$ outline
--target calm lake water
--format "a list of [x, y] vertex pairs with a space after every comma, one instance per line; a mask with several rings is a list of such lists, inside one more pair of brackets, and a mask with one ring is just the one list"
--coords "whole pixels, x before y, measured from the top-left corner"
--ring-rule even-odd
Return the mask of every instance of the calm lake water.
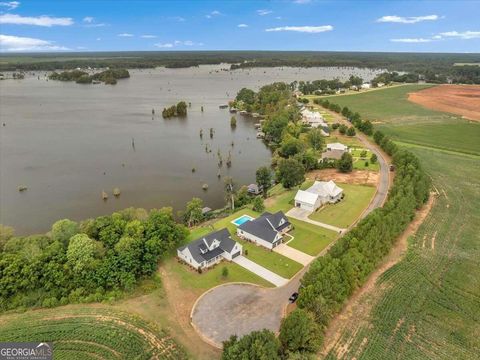
[[[257, 89], [262, 85], [277, 81], [328, 79], [338, 77], [343, 80], [353, 73], [368, 80], [376, 74], [372, 70], [325, 68], [281, 68], [223, 71], [226, 65], [181, 69], [130, 70], [131, 78], [119, 81], [116, 86], [94, 85], [82, 85], [66, 82], [50, 81], [30, 75], [23, 80], [6, 80], [0, 82], [0, 121], [6, 125], [0, 127], [0, 223], [15, 227], [17, 234], [48, 231], [53, 222], [64, 217], [78, 220], [110, 213], [129, 206], [149, 208], [172, 206], [178, 211], [194, 196], [202, 198], [206, 206], [216, 208], [224, 205], [223, 180], [218, 180], [217, 149], [225, 157], [232, 152], [232, 168], [220, 168], [222, 176], [230, 175], [238, 185], [254, 182], [256, 168], [270, 163], [270, 152], [263, 143], [255, 138], [254, 120], [237, 115], [237, 126], [235, 130], [230, 129], [230, 114], [227, 109], [219, 109], [219, 105], [226, 104], [243, 86]], [[187, 118], [163, 120], [160, 110], [181, 100], [191, 103]], [[121, 188], [121, 196], [117, 199], [111, 194], [114, 187]], [[102, 189], [110, 195], [106, 202], [101, 199]], [[209, 128], [215, 128], [214, 139], [209, 139]], [[28, 186], [28, 191], [17, 191], [20, 185]], [[205, 133], [202, 141], [198, 135], [201, 128]], [[206, 192], [202, 190], [203, 182], [210, 186]], [[212, 150], [211, 154], [205, 151], [206, 143]], [[151, 109], [157, 110], [152, 118]]]

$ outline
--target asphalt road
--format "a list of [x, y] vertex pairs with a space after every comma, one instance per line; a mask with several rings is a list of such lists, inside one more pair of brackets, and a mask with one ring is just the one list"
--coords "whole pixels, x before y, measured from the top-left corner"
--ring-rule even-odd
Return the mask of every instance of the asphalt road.
[[[300, 280], [308, 269], [308, 264], [286, 284], [277, 288], [267, 289], [252, 285], [244, 284], [226, 284], [212, 289], [203, 294], [192, 310], [191, 323], [204, 340], [213, 345], [221, 348], [223, 341], [228, 339], [232, 335], [242, 336], [255, 330], [268, 329], [278, 332], [285, 308], [288, 303], [288, 299], [292, 293], [298, 291]], [[363, 134], [356, 134], [363, 145], [377, 155], [380, 167], [379, 182], [377, 192], [366, 210], [361, 217], [365, 217], [373, 210], [383, 205], [387, 198], [390, 181], [390, 175], [389, 164], [381, 151], [367, 140]], [[332, 113], [339, 121], [349, 125], [347, 120], [337, 114]], [[317, 256], [323, 256], [335, 242], [333, 242]]]

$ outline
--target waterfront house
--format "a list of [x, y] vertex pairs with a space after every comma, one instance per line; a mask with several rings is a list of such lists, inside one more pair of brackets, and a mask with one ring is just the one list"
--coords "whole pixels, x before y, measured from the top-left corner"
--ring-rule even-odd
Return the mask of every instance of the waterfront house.
[[343, 189], [337, 186], [333, 180], [327, 182], [321, 181], [317, 181], [309, 188], [305, 190], [298, 190], [294, 200], [296, 207], [313, 212], [314, 211], [324, 204], [329, 203], [335, 203], [341, 200], [343, 193]]
[[272, 249], [282, 243], [283, 235], [292, 228], [291, 224], [288, 219], [282, 211], [273, 214], [268, 212], [265, 212], [259, 217], [250, 221], [245, 222], [237, 228], [237, 234], [240, 238], [248, 240], [265, 247], [269, 249]]

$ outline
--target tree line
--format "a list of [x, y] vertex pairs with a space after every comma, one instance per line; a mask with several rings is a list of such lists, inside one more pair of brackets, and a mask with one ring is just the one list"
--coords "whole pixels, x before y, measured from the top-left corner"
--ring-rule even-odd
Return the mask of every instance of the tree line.
[[124, 69], [110, 69], [101, 72], [95, 73], [91, 75], [84, 71], [79, 70], [65, 71], [60, 73], [52, 72], [49, 76], [49, 80], [68, 81], [74, 81], [79, 84], [89, 84], [95, 81], [100, 81], [106, 83], [104, 84], [112, 85], [116, 84], [118, 79], [129, 78], [130, 76], [128, 70]]
[[167, 108], [164, 108], [162, 112], [162, 116], [164, 119], [177, 116], [181, 117], [185, 117], [187, 114], [187, 105], [185, 101], [181, 101], [174, 105], [173, 105]]
[[0, 311], [18, 308], [37, 307], [51, 307], [70, 303], [109, 300], [119, 297], [124, 290], [131, 290], [142, 278], [151, 276], [156, 270], [159, 259], [186, 240], [188, 231], [184, 226], [176, 222], [171, 208], [154, 209], [149, 212], [143, 209], [129, 208], [109, 215], [78, 222], [66, 219], [55, 222], [48, 234], [15, 237], [11, 228], [0, 226]]

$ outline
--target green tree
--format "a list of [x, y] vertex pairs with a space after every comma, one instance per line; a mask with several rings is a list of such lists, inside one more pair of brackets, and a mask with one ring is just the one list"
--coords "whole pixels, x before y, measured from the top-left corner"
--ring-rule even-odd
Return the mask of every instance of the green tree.
[[255, 211], [260, 213], [264, 211], [265, 209], [264, 203], [262, 198], [260, 197], [255, 197], [253, 201], [253, 205], [252, 209]]
[[227, 267], [225, 265], [222, 269], [222, 276], [223, 278], [227, 278], [229, 274], [229, 271]]
[[0, 254], [6, 242], [13, 237], [14, 233], [14, 229], [11, 227], [0, 224]]
[[232, 116], [230, 120], [230, 124], [231, 128], [235, 128], [237, 124], [237, 121], [235, 116]]
[[187, 105], [185, 101], [180, 101], [176, 106], [176, 114], [183, 117], [187, 115]]
[[352, 126], [350, 126], [346, 132], [347, 136], [351, 136], [349, 137], [355, 136], [356, 133], [354, 127]]
[[279, 339], [285, 352], [291, 353], [298, 352], [304, 352], [313, 353], [318, 350], [322, 342], [322, 334], [320, 329], [313, 319], [313, 317], [304, 310], [300, 309], [296, 309], [283, 319], [280, 329]]
[[377, 162], [377, 155], [374, 153], [373, 152], [370, 158], [370, 162], [373, 164]]
[[362, 158], [366, 158], [367, 154], [367, 151], [366, 150], [362, 150], [360, 154], [361, 159]]
[[235, 185], [232, 177], [228, 176], [224, 178], [224, 186], [225, 196], [227, 203], [233, 211], [235, 208]]
[[187, 203], [185, 213], [184, 211], [183, 217], [184, 223], [189, 227], [190, 227], [199, 223], [203, 220], [202, 207], [203, 209], [203, 200], [195, 197]]
[[305, 178], [305, 170], [302, 164], [298, 161], [292, 158], [287, 159], [281, 159], [278, 164], [277, 177], [282, 184], [285, 188], [289, 189], [295, 186], [299, 185], [304, 182]]
[[340, 134], [344, 135], [347, 131], [348, 128], [347, 127], [345, 124], [341, 124], [339, 127], [339, 130]]
[[323, 146], [325, 142], [322, 133], [321, 129], [316, 128], [311, 130], [307, 133], [307, 138], [309, 142], [313, 149], [317, 151], [322, 149]]
[[255, 92], [252, 90], [247, 88], [243, 88], [237, 93], [236, 100], [236, 101], [240, 102], [240, 101], [248, 105], [253, 105], [255, 102]]
[[223, 347], [222, 360], [236, 360], [240, 359], [245, 360], [280, 360], [280, 344], [274, 333], [272, 331], [264, 329], [260, 331], [254, 331], [247, 335], [246, 335], [239, 339], [237, 336], [233, 335], [228, 340], [223, 343]]
[[349, 153], [347, 152], [343, 154], [340, 160], [338, 162], [338, 170], [343, 173], [347, 173], [352, 171], [353, 169], [353, 162], [352, 155]]
[[263, 166], [259, 168], [258, 168], [256, 172], [256, 182], [258, 186], [262, 189], [263, 197], [267, 199], [268, 190], [271, 188], [272, 184], [272, 171], [267, 166]]
[[84, 273], [88, 269], [94, 269], [97, 263], [97, 259], [100, 258], [102, 251], [102, 247], [100, 243], [90, 238], [85, 234], [76, 234], [70, 240], [66, 254], [68, 261], [75, 273]]
[[279, 151], [280, 155], [286, 158], [293, 156], [300, 153], [304, 151], [305, 146], [303, 142], [301, 140], [294, 138], [290, 138], [287, 140], [282, 142], [282, 145]]
[[64, 219], [58, 221], [53, 224], [51, 231], [51, 236], [54, 241], [58, 241], [62, 243], [66, 247], [71, 237], [79, 233], [79, 227], [77, 223], [68, 219]]

